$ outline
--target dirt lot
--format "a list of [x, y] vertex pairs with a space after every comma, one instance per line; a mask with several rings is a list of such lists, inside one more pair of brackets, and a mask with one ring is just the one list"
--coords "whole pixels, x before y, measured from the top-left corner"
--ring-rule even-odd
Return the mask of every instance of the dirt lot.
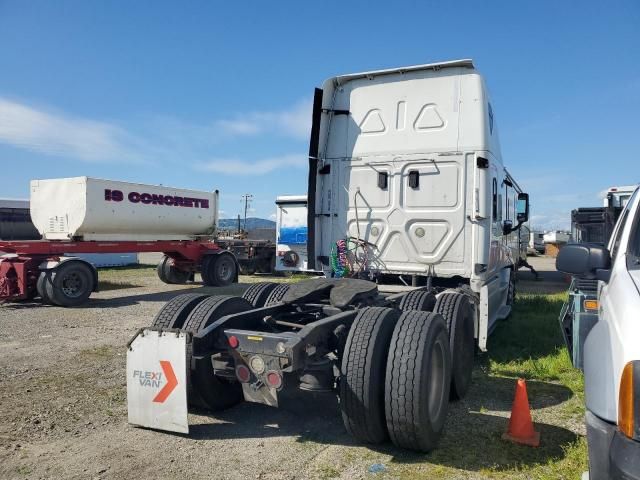
[[[149, 325], [153, 316], [168, 299], [191, 288], [166, 286], [158, 281], [152, 268], [101, 271], [104, 291], [94, 295], [87, 307], [74, 309], [18, 304], [0, 305], [0, 478], [245, 478], [266, 479], [323, 478], [573, 478], [585, 468], [580, 378], [569, 366], [566, 351], [560, 348], [556, 319], [562, 295], [522, 296], [513, 318], [498, 328], [490, 343], [491, 354], [477, 357], [473, 386], [466, 400], [452, 404], [445, 433], [438, 450], [427, 455], [412, 454], [387, 445], [368, 447], [354, 443], [343, 428], [334, 395], [288, 394], [279, 410], [248, 403], [214, 416], [190, 415], [191, 435], [182, 436], [134, 428], [126, 423], [125, 345], [138, 328]], [[506, 426], [513, 393], [514, 377], [526, 375], [537, 428], [542, 432], [542, 446], [536, 450], [504, 443], [500, 437]], [[542, 272], [545, 282], [533, 282], [529, 273], [523, 272], [520, 291], [550, 293], [567, 287], [549, 271]], [[192, 288], [210, 293], [239, 292], [260, 277], [242, 277], [240, 285], [225, 289]], [[534, 259], [536, 266], [551, 270], [552, 260]]]

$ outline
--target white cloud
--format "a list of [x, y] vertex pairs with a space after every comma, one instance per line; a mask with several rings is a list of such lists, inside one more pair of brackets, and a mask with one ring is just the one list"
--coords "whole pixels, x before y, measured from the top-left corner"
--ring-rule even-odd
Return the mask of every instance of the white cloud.
[[68, 115], [51, 113], [0, 97], [0, 142], [19, 148], [50, 155], [69, 157], [89, 162], [97, 162], [109, 160], [132, 161], [141, 160], [135, 144], [139, 142], [118, 126], [108, 123], [72, 117]]
[[304, 155], [298, 154], [290, 154], [283, 156], [263, 159], [252, 162], [233, 159], [213, 159], [207, 162], [198, 164], [197, 168], [203, 171], [214, 172], [232, 175], [262, 175], [281, 168], [291, 167], [298, 168], [307, 168], [307, 159]]
[[239, 114], [233, 118], [220, 120], [215, 122], [216, 127], [224, 133], [231, 135], [256, 135], [268, 133], [274, 133], [301, 139], [306, 139], [310, 133], [312, 104], [310, 99], [298, 101], [288, 109], [280, 111], [264, 112], [251, 112]]

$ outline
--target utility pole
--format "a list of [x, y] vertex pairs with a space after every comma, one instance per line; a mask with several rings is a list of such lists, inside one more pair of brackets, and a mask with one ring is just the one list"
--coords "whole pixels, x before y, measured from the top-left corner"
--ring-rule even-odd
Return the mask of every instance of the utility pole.
[[249, 205], [253, 198], [253, 194], [245, 194], [241, 196], [242, 200], [244, 200], [244, 231], [246, 232], [247, 228], [246, 227], [247, 213]]

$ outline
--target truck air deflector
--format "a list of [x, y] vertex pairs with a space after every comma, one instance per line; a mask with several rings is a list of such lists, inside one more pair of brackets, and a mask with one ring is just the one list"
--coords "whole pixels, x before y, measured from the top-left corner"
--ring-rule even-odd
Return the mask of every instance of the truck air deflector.
[[316, 200], [316, 180], [318, 164], [318, 159], [320, 128], [322, 108], [323, 89], [316, 88], [314, 92], [314, 97], [312, 117], [312, 124], [309, 149], [309, 163], [308, 186], [307, 199], [308, 197], [307, 214], [307, 218], [308, 234], [307, 241], [308, 269], [315, 269], [315, 222]]

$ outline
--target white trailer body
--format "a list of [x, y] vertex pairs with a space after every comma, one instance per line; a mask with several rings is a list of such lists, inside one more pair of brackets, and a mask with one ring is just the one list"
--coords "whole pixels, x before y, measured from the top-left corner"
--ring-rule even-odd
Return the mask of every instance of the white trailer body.
[[329, 276], [337, 242], [343, 239], [354, 239], [367, 247], [356, 254], [360, 267], [364, 264], [371, 275], [379, 273], [440, 278], [458, 278], [468, 283], [479, 298], [480, 314], [476, 331], [480, 348], [485, 349], [487, 335], [496, 320], [510, 314], [509, 293], [519, 249], [519, 232], [504, 234], [505, 223], [515, 225], [518, 207], [528, 210], [528, 197], [520, 196], [521, 190], [503, 166], [496, 121], [484, 81], [470, 59], [333, 77], [324, 83], [321, 94], [321, 109], [314, 108], [314, 124], [317, 147], [313, 129], [310, 152], [309, 209], [314, 213], [309, 218], [310, 268], [323, 269]]
[[188, 240], [200, 236], [213, 235], [218, 217], [218, 192], [207, 192], [84, 177], [31, 181], [31, 217], [36, 227], [46, 240], [61, 240], [76, 239], [102, 241]]
[[307, 221], [307, 195], [288, 195], [286, 196], [278, 196], [276, 200], [276, 239], [277, 245], [276, 256], [276, 271], [287, 272], [313, 272], [308, 268], [307, 249], [308, 232]]

